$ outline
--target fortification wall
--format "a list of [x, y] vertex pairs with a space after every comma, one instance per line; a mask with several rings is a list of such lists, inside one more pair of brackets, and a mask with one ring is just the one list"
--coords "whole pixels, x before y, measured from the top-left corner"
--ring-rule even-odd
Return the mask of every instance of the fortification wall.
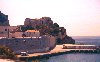
[[[24, 52], [28, 52], [28, 53], [36, 53], [36, 52], [46, 52], [48, 51], [56, 45], [54, 44], [55, 43], [55, 40], [54, 39], [53, 40], [50, 40], [50, 37], [49, 36], [42, 36], [37, 38], [36, 37], [32, 37], [32, 38], [30, 37], [30, 38], [11, 38], [11, 39], [7, 39], [7, 38], [0, 39], [0, 45], [4, 45], [12, 49], [16, 54], [20, 54], [20, 52], [23, 52], [24, 51]], [[53, 43], [53, 45], [51, 45]], [[53, 43], [54, 42], [54, 43]]]

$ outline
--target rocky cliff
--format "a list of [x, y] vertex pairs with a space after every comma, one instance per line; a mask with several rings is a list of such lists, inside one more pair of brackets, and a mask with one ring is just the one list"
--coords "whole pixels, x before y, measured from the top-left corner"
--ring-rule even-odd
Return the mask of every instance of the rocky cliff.
[[57, 44], [62, 44], [67, 43], [74, 44], [75, 42], [75, 40], [70, 37], [66, 34], [66, 29], [64, 27], [60, 27], [57, 23], [53, 23], [53, 22], [50, 17], [43, 17], [39, 19], [34, 19], [26, 18], [24, 24], [24, 26], [22, 26], [22, 31], [25, 31], [29, 29], [34, 29], [39, 30], [41, 35], [51, 35], [56, 37], [56, 40]]
[[1, 12], [0, 10], [0, 26], [9, 26], [9, 24], [8, 15], [6, 15], [2, 13]]

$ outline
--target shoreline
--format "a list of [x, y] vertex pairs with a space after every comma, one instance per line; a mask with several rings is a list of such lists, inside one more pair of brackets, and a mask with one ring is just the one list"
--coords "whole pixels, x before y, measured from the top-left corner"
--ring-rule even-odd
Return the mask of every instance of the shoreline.
[[16, 62], [14, 60], [8, 59], [0, 59], [0, 62]]

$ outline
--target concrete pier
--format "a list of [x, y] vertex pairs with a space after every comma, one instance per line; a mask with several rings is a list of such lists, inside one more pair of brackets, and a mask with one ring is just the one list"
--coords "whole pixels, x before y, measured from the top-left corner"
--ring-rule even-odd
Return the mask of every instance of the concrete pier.
[[[49, 58], [49, 57], [63, 54], [76, 53], [97, 53], [95, 54], [100, 53], [100, 49], [95, 48], [81, 48], [83, 47], [79, 48], [75, 47], [77, 48], [65, 48], [63, 47], [69, 46], [69, 44], [65, 44], [63, 45], [56, 45], [56, 47], [52, 50], [50, 52], [42, 53], [38, 53], [28, 54], [28, 56], [24, 56], [18, 55], [17, 56], [20, 60], [31, 59], [36, 59]], [[84, 45], [76, 45], [70, 44], [71, 47], [72, 46], [79, 46], [77, 47], [82, 46], [86, 46]], [[96, 47], [98, 46], [92, 45], [85, 45], [88, 47], [88, 46], [92, 46]]]

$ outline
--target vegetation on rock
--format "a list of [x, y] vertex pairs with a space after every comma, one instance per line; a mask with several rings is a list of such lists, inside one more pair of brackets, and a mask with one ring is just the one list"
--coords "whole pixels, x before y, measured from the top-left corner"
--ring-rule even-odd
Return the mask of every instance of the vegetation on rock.
[[4, 59], [2, 58], [9, 59], [15, 59], [16, 57], [13, 51], [7, 47], [5, 46], [0, 46], [0, 58]]

